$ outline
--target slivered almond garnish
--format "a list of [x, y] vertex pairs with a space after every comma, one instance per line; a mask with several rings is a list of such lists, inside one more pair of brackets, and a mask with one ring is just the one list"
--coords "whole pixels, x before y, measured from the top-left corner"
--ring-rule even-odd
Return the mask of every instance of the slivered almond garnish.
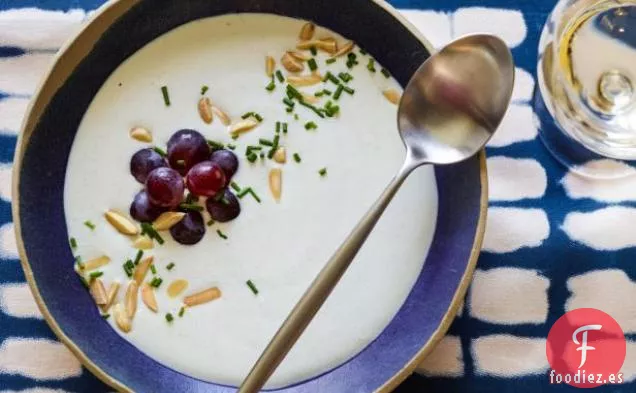
[[135, 280], [129, 282], [126, 292], [125, 297], [125, 307], [127, 315], [130, 319], [133, 319], [136, 313], [137, 309], [138, 292], [139, 286]]
[[102, 310], [103, 312], [107, 312], [113, 303], [116, 297], [120, 287], [120, 284], [117, 282], [113, 282], [110, 286], [108, 290], [107, 297], [107, 303], [102, 306]]
[[237, 122], [230, 127], [230, 132], [232, 136], [240, 135], [240, 134], [248, 132], [252, 130], [259, 124], [256, 120], [252, 119], [246, 119]]
[[274, 154], [273, 158], [276, 163], [282, 164], [286, 163], [287, 156], [285, 147], [279, 147]]
[[160, 231], [169, 230], [173, 226], [179, 222], [185, 217], [185, 213], [181, 212], [164, 212], [154, 221], [152, 226], [155, 230]]
[[289, 52], [286, 52], [281, 59], [281, 63], [286, 70], [290, 72], [295, 73], [300, 72], [304, 70], [304, 65]]
[[107, 221], [119, 232], [125, 235], [135, 235], [139, 233], [139, 227], [135, 224], [123, 214], [115, 210], [108, 210], [104, 215]]
[[158, 311], [158, 307], [154, 291], [152, 287], [148, 283], [144, 283], [141, 289], [142, 300], [144, 303], [151, 311], [156, 312]]
[[383, 91], [383, 94], [388, 101], [396, 105], [400, 102], [401, 95], [397, 90], [393, 89], [387, 89]]
[[133, 274], [133, 278], [135, 282], [136, 282], [138, 286], [143, 282], [150, 267], [154, 260], [154, 256], [148, 256], [140, 261], [136, 267]]
[[78, 265], [80, 270], [85, 271], [89, 271], [94, 270], [103, 266], [107, 265], [112, 260], [107, 256], [103, 256], [96, 258], [82, 263]]
[[320, 75], [313, 75], [293, 76], [287, 76], [287, 82], [293, 86], [297, 87], [310, 86], [318, 84], [322, 82], [322, 79]]
[[132, 327], [132, 323], [126, 312], [120, 303], [118, 303], [113, 307], [113, 311], [116, 323], [118, 327], [122, 332], [126, 333], [130, 332]]
[[183, 302], [186, 306], [191, 307], [202, 304], [207, 303], [220, 298], [222, 294], [220, 290], [216, 287], [206, 290], [186, 297]]
[[213, 106], [211, 108], [214, 114], [220, 119], [223, 124], [223, 125], [227, 126], [231, 124], [231, 120], [229, 116], [221, 109], [219, 107]]
[[266, 74], [268, 77], [272, 77], [274, 74], [275, 66], [275, 62], [274, 58], [270, 56], [266, 56], [266, 62], [265, 60], [266, 70]]
[[130, 137], [138, 141], [148, 143], [150, 143], [154, 140], [150, 131], [142, 127], [135, 127], [130, 130]]
[[306, 22], [302, 27], [299, 34], [299, 39], [304, 41], [305, 40], [311, 40], [313, 37], [315, 30], [315, 25], [310, 22]]
[[133, 242], [132, 246], [136, 249], [141, 250], [146, 250], [154, 248], [154, 243], [152, 239], [145, 235], [139, 235]]
[[171, 298], [175, 298], [181, 294], [188, 286], [188, 281], [181, 279], [179, 279], [174, 281], [169, 285], [167, 289], [167, 293]]
[[277, 202], [280, 201], [282, 190], [282, 170], [279, 168], [275, 168], [270, 170], [269, 177], [269, 184], [270, 190], [274, 198]]
[[286, 53], [288, 53], [294, 58], [301, 61], [307, 61], [311, 59], [312, 57], [311, 55], [298, 51], [289, 51]]
[[213, 121], [213, 113], [211, 107], [212, 105], [210, 99], [207, 97], [202, 97], [198, 103], [198, 111], [201, 118], [206, 124], [211, 124]]
[[326, 38], [319, 40], [312, 40], [299, 42], [297, 45], [297, 49], [307, 50], [313, 47], [320, 50], [324, 51], [330, 54], [333, 54], [337, 52], [337, 42], [332, 38]]
[[349, 41], [340, 47], [338, 47], [338, 49], [331, 57], [333, 58], [342, 56], [352, 51], [355, 46], [355, 44], [353, 41]]
[[98, 278], [91, 281], [89, 287], [90, 292], [95, 301], [98, 306], [102, 306], [106, 305], [108, 301], [108, 297], [102, 281]]

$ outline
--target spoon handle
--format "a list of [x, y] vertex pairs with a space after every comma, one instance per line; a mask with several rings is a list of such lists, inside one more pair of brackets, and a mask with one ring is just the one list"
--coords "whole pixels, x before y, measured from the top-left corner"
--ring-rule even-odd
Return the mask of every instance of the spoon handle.
[[380, 197], [353, 230], [324, 267], [288, 316], [256, 363], [239, 389], [238, 393], [256, 393], [261, 389], [282, 361], [309, 324], [326, 300], [349, 266], [388, 205], [406, 178], [416, 166], [408, 158], [406, 163], [393, 179]]

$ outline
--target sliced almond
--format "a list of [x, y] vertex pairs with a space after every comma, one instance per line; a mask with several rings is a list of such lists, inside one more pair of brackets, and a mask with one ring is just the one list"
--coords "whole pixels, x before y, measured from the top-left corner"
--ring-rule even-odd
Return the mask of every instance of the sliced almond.
[[315, 25], [310, 22], [306, 22], [302, 27], [299, 34], [299, 39], [302, 40], [311, 40], [313, 37], [315, 30]]
[[152, 239], [145, 235], [140, 235], [134, 240], [132, 246], [136, 249], [140, 250], [144, 250], [153, 249], [154, 247], [154, 243]]
[[154, 256], [150, 256], [141, 260], [138, 265], [137, 265], [133, 274], [133, 278], [139, 287], [144, 280], [150, 267], [154, 260]]
[[139, 233], [139, 229], [136, 224], [135, 224], [123, 214], [115, 210], [108, 210], [104, 215], [106, 219], [116, 230], [125, 235], [135, 235]]
[[270, 56], [266, 56], [266, 62], [265, 60], [266, 70], [266, 74], [268, 77], [272, 77], [274, 74], [275, 66], [275, 62], [274, 58]]
[[331, 57], [333, 58], [342, 56], [352, 51], [355, 46], [355, 44], [353, 41], [349, 41], [340, 47], [338, 47], [338, 49]]
[[401, 98], [401, 94], [395, 89], [388, 89], [383, 91], [383, 94], [388, 101], [396, 105], [398, 104]]
[[130, 130], [130, 137], [138, 141], [148, 143], [150, 143], [154, 140], [150, 131], [142, 127], [135, 127]]
[[213, 121], [213, 113], [211, 107], [212, 105], [210, 99], [207, 97], [202, 97], [198, 103], [198, 111], [201, 118], [206, 124], [211, 124]]
[[108, 290], [107, 297], [107, 303], [102, 306], [102, 310], [103, 312], [107, 312], [113, 303], [116, 297], [120, 287], [120, 284], [117, 282], [113, 282], [110, 286]]
[[300, 72], [304, 70], [304, 65], [289, 52], [286, 52], [281, 59], [281, 63], [286, 70], [290, 72], [295, 73]]
[[277, 202], [280, 201], [282, 190], [282, 170], [279, 168], [275, 168], [270, 170], [269, 177], [269, 184], [270, 190], [274, 198]]
[[252, 130], [259, 124], [256, 120], [252, 119], [246, 119], [237, 122], [230, 127], [230, 132], [232, 136], [240, 135], [240, 134], [248, 132]]
[[188, 281], [181, 279], [179, 279], [174, 281], [169, 285], [167, 289], [167, 293], [171, 298], [175, 298], [181, 294], [188, 286]]
[[95, 279], [90, 282], [89, 289], [91, 294], [94, 299], [96, 304], [100, 306], [107, 304], [108, 298], [103, 282], [99, 279]]
[[100, 256], [102, 257], [95, 258], [85, 262], [78, 264], [80, 270], [85, 271], [89, 271], [94, 270], [103, 266], [107, 265], [112, 260], [107, 256]]
[[117, 303], [113, 308], [114, 317], [117, 325], [122, 332], [127, 333], [131, 331], [132, 327], [132, 323], [126, 312], [120, 303]]
[[322, 79], [320, 75], [315, 75], [310, 75], [296, 76], [292, 75], [287, 77], [287, 82], [293, 86], [297, 87], [310, 86], [318, 84], [322, 82]]
[[220, 119], [223, 124], [223, 125], [227, 126], [231, 124], [231, 120], [229, 116], [221, 109], [215, 106], [212, 106], [212, 110], [216, 116]]
[[127, 315], [130, 319], [133, 319], [136, 313], [137, 309], [138, 292], [139, 286], [135, 280], [129, 282], [126, 292], [125, 297], [125, 307]]
[[158, 307], [155, 295], [154, 290], [148, 283], [144, 283], [141, 289], [142, 300], [144, 303], [151, 311], [156, 312], [158, 311]]
[[300, 61], [307, 61], [311, 59], [313, 57], [309, 54], [308, 54], [298, 51], [288, 51], [289, 55], [296, 59]]
[[287, 158], [286, 151], [285, 147], [279, 147], [274, 154], [273, 158], [276, 163], [282, 164], [286, 163]]
[[221, 291], [216, 287], [197, 293], [189, 296], [184, 299], [184, 304], [189, 307], [190, 307], [210, 302], [217, 299], [221, 297], [222, 295]]
[[179, 222], [185, 217], [185, 213], [181, 212], [174, 212], [164, 212], [154, 221], [152, 225], [155, 230], [160, 231], [169, 230], [173, 226]]
[[337, 42], [332, 38], [327, 38], [319, 40], [312, 40], [299, 42], [296, 47], [298, 49], [307, 50], [313, 47], [320, 50], [324, 51], [330, 54], [335, 54], [337, 51]]

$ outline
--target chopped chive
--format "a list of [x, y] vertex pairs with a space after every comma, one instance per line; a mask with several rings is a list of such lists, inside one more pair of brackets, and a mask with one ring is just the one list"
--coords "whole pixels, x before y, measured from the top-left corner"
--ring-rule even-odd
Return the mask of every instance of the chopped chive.
[[332, 91], [331, 91], [327, 89], [323, 89], [323, 93], [326, 95], [330, 96], [332, 95]]
[[327, 72], [327, 73], [323, 79], [323, 82], [330, 81], [337, 85], [341, 84], [340, 83], [340, 82], [331, 72]]
[[286, 110], [287, 113], [290, 114], [293, 112], [293, 107], [287, 107]]
[[185, 312], [185, 307], [181, 307], [179, 311], [178, 315], [180, 318], [183, 317], [183, 316]]
[[106, 320], [110, 317], [110, 314], [103, 314], [102, 317], [105, 321]]
[[251, 194], [254, 199], [259, 203], [261, 203], [261, 199], [259, 197], [251, 187], [249, 187], [244, 189], [239, 193], [238, 198], [241, 199], [247, 195], [247, 194]]
[[333, 96], [334, 100], [339, 100], [339, 99], [341, 95], [344, 90], [344, 86], [343, 85], [339, 85], [336, 91]]
[[171, 104], [168, 90], [167, 86], [162, 86], [161, 89], [163, 97], [164, 102], [166, 106], [170, 106]]
[[336, 62], [336, 58], [330, 58], [326, 60], [326, 64], [332, 64]]
[[355, 92], [355, 90], [350, 88], [351, 87], [345, 86], [343, 86], [343, 90], [347, 93], [351, 95], [353, 95]]
[[224, 144], [216, 141], [210, 140], [208, 138], [207, 142], [210, 147], [215, 150], [219, 150], [224, 148], [225, 147]]
[[135, 266], [132, 260], [130, 259], [129, 259], [123, 264], [123, 268], [125, 272], [128, 277], [132, 277]]
[[299, 118], [298, 114], [294, 114], [294, 118], [296, 121], [300, 119]]
[[175, 266], [176, 265], [172, 262], [170, 263], [166, 266], [166, 268], [168, 271], [172, 270]]
[[324, 91], [317, 91], [319, 92], [315, 92], [314, 95], [316, 97], [322, 97], [324, 95]]
[[153, 228], [151, 224], [147, 223], [143, 223], [141, 224], [142, 230], [142, 234], [146, 234], [151, 238], [157, 240], [157, 242], [161, 245], [165, 244], [163, 239], [157, 231]]
[[236, 145], [232, 144], [229, 144], [228, 143], [227, 148], [231, 150], [235, 150], [236, 149]]
[[285, 79], [281, 71], [279, 70], [277, 70], [275, 74], [278, 81], [282, 83], [283, 81], [284, 83]]
[[97, 272], [92, 272], [90, 273], [90, 277], [91, 279], [95, 279], [100, 277], [103, 276], [104, 273], [101, 271], [95, 271]]
[[291, 99], [286, 97], [286, 98], [283, 99], [283, 103], [289, 107], [292, 108], [296, 105], [295, 104]]
[[230, 185], [236, 192], [240, 192], [241, 190], [240, 186], [235, 182], [233, 180], [230, 184]]
[[317, 69], [318, 67], [316, 62], [314, 58], [310, 59], [309, 59], [307, 63], [309, 67], [310, 70], [313, 71]]
[[154, 148], [153, 146], [153, 150], [157, 153], [163, 157], [166, 157], [167, 155], [167, 154], [164, 150], [159, 147], [155, 146]]
[[228, 239], [228, 236], [221, 231], [222, 230], [217, 229], [217, 231], [216, 231], [219, 237], [220, 237], [226, 240]]
[[367, 65], [367, 69], [371, 72], [375, 73], [376, 71], [374, 64], [374, 59], [372, 58], [370, 58]]
[[301, 163], [302, 160], [299, 154], [298, 153], [294, 153], [293, 155], [293, 159], [294, 159], [296, 163]]
[[328, 117], [333, 117], [337, 114], [339, 113], [340, 107], [336, 105], [328, 105], [332, 102], [330, 100], [325, 107], [325, 112]]
[[157, 273], [157, 272], [156, 268], [154, 264], [153, 263], [150, 267], [151, 272], [156, 275]]
[[361, 48], [360, 47], [359, 53], [362, 55], [367, 55], [368, 52], [365, 50]]
[[325, 116], [321, 109], [316, 107], [315, 106], [310, 104], [303, 101], [299, 101], [300, 104], [310, 109], [316, 113], [320, 118], [324, 118]]
[[351, 60], [355, 61], [357, 59], [357, 55], [353, 52], [349, 52], [347, 55], [347, 57], [350, 61]]
[[381, 72], [386, 78], [390, 78], [391, 76], [391, 75], [387, 69], [383, 68], [382, 67]]
[[275, 153], [275, 149], [271, 149], [268, 153], [267, 155], [268, 159], [272, 159]]
[[278, 148], [280, 140], [280, 136], [279, 135], [275, 135], [273, 142], [272, 150], [276, 150]]
[[210, 219], [207, 223], [207, 226], [211, 226], [215, 224], [215, 220], [214, 219]]
[[193, 202], [198, 202], [198, 197], [193, 194], [189, 192], [186, 197], [185, 199], [185, 203], [188, 204], [195, 203]]
[[240, 134], [236, 133], [238, 134], [232, 134], [231, 139], [233, 140], [237, 140], [240, 136]]
[[84, 225], [88, 227], [89, 229], [94, 230], [95, 230], [96, 227], [94, 223], [93, 223], [89, 220], [88, 220], [84, 222]]
[[353, 76], [351, 74], [342, 72], [338, 74], [339, 78], [346, 83], [351, 82], [349, 81], [353, 80]]
[[286, 134], [287, 134], [288, 130], [288, 123], [283, 123], [283, 133]]
[[244, 114], [240, 117], [243, 119], [246, 119], [252, 116], [254, 116], [255, 113], [253, 112], [248, 112]]
[[151, 286], [155, 288], [159, 288], [163, 281], [160, 277], [155, 277], [151, 280], [150, 285]]
[[254, 115], [255, 119], [259, 122], [262, 122], [263, 121], [263, 117], [259, 114], [258, 113], [254, 113]]
[[205, 209], [201, 206], [191, 203], [181, 203], [179, 206], [180, 209], [190, 211], [196, 211], [200, 212], [204, 210]]
[[76, 249], [77, 247], [77, 242], [75, 238], [73, 237], [72, 236], [69, 240], [70, 245], [72, 249]]
[[301, 100], [303, 99], [302, 95], [296, 88], [289, 84], [286, 87], [287, 92], [290, 99], [293, 98], [298, 98], [296, 99]]
[[319, 173], [321, 177], [324, 177], [327, 173], [327, 168], [324, 168], [320, 169], [318, 173]]
[[315, 46], [312, 46], [310, 49], [311, 54], [314, 56], [318, 55], [317, 54], [317, 50]]
[[265, 88], [267, 91], [272, 92], [274, 89], [275, 91], [276, 86], [275, 82], [272, 80]]
[[281, 127], [281, 122], [279, 121], [276, 122], [276, 127], [275, 131], [277, 134], [280, 133]]
[[201, 89], [201, 95], [204, 95], [209, 89], [210, 88], [206, 85], [203, 85]]
[[259, 291], [258, 290], [254, 284], [251, 280], [248, 280], [246, 283], [247, 285], [251, 290], [254, 294], [254, 295], [258, 295]]
[[252, 152], [251, 151], [249, 155], [247, 155], [247, 160], [252, 163], [253, 163], [257, 160], [258, 156], [254, 153]]
[[139, 249], [134, 260], [134, 265], [138, 265], [144, 253], [144, 251]]
[[171, 313], [167, 313], [165, 316], [165, 318], [168, 323], [172, 323], [174, 319], [173, 315]]
[[317, 124], [314, 122], [312, 121], [305, 124], [305, 129], [308, 130], [314, 130], [318, 128]]
[[270, 147], [274, 145], [273, 142], [263, 138], [261, 138], [260, 140], [259, 138], [259, 143], [264, 146], [270, 146]]

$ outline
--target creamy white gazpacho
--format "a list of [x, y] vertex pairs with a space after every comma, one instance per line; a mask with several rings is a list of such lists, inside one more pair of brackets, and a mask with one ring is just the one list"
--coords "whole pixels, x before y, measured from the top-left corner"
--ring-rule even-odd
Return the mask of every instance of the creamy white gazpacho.
[[[401, 88], [385, 69], [362, 49], [338, 34], [299, 20], [265, 14], [238, 14], [199, 20], [180, 27], [151, 42], [118, 67], [99, 90], [81, 122], [69, 159], [65, 188], [65, 213], [78, 273], [94, 297], [105, 320], [128, 341], [160, 363], [191, 376], [223, 384], [238, 385], [309, 284], [386, 185], [403, 161], [404, 148], [397, 132], [396, 115]], [[352, 358], [379, 335], [402, 305], [417, 278], [432, 239], [437, 215], [437, 189], [432, 169], [423, 167], [408, 179], [335, 291], [268, 384], [269, 388], [283, 386], [316, 376]]]

